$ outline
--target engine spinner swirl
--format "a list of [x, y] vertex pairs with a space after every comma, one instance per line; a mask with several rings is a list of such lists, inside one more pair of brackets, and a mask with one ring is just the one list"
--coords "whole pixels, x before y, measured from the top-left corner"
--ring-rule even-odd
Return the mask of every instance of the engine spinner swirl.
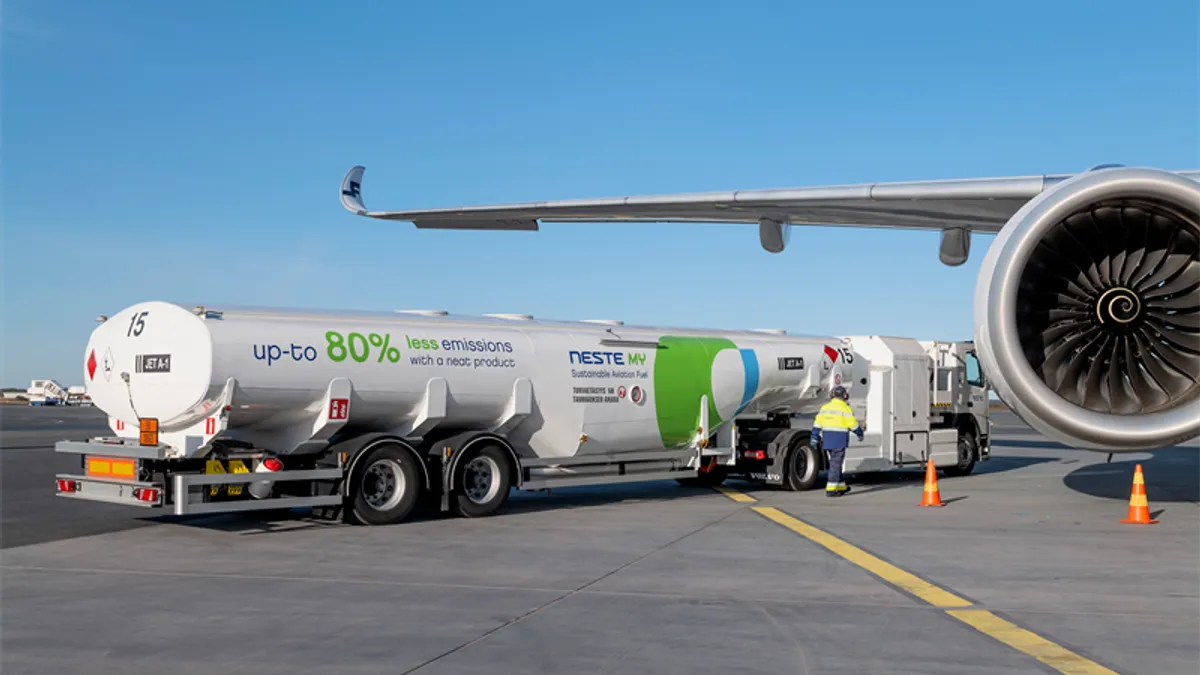
[[1117, 287], [1109, 289], [1102, 294], [1096, 303], [1095, 309], [1098, 321], [1102, 324], [1110, 326], [1130, 324], [1139, 318], [1142, 312], [1142, 302], [1136, 293], [1128, 288]]

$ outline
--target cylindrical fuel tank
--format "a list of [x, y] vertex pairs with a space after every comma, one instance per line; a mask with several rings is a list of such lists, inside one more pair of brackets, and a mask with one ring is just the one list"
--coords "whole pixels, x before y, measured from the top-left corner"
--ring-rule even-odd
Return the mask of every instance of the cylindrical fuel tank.
[[828, 398], [812, 394], [817, 387], [826, 392], [843, 370], [840, 339], [790, 336], [763, 332], [679, 329], [536, 320], [520, 315], [453, 316], [440, 313], [315, 311], [266, 308], [196, 307], [153, 301], [135, 304], [106, 319], [93, 333], [84, 354], [84, 378], [94, 404], [125, 425], [125, 435], [136, 435], [138, 418], [157, 417], [162, 433], [195, 425], [209, 415], [229, 380], [236, 381], [226, 435], [258, 444], [270, 442], [283, 429], [311, 423], [333, 378], [347, 378], [353, 386], [349, 426], [357, 430], [401, 432], [420, 414], [430, 379], [446, 381], [446, 414], [438, 429], [490, 429], [510, 412], [517, 381], [524, 378], [532, 391], [532, 411], [506, 433], [523, 451], [546, 457], [686, 446], [696, 436], [704, 400], [710, 431], [742, 412], [811, 412]]

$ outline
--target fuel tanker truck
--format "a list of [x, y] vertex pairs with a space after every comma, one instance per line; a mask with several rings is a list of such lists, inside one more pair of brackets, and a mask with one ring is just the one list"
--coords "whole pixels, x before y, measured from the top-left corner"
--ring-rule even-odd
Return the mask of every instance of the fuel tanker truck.
[[848, 473], [933, 464], [961, 476], [990, 455], [987, 388], [969, 342], [928, 342], [883, 336], [802, 337], [775, 330], [704, 330], [627, 326], [618, 320], [549, 321], [518, 314], [452, 315], [444, 311], [350, 312], [199, 306], [150, 300], [100, 318], [83, 355], [85, 383], [93, 404], [106, 413], [112, 435], [57, 443], [55, 451], [79, 456], [79, 472], [56, 475], [57, 495], [68, 498], [164, 509], [178, 515], [308, 507], [372, 526], [403, 521], [422, 500], [466, 517], [486, 516], [500, 510], [512, 491], [670, 479], [689, 485], [716, 486], [732, 476], [797, 491], [814, 487], [828, 460], [809, 438], [812, 419], [835, 385], [844, 385], [867, 432], [863, 441], [852, 438], [845, 466]]

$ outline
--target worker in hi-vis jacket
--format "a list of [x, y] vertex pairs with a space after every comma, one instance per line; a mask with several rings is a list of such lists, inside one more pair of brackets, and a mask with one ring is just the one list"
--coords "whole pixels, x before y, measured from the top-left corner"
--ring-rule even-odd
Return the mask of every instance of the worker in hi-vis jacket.
[[814, 421], [812, 432], [812, 441], [815, 447], [829, 451], [829, 467], [827, 476], [826, 497], [840, 496], [850, 490], [842, 478], [842, 468], [849, 439], [849, 434], [854, 433], [861, 442], [864, 436], [864, 431], [847, 402], [849, 395], [844, 386], [838, 385], [831, 391], [831, 400], [822, 406]]

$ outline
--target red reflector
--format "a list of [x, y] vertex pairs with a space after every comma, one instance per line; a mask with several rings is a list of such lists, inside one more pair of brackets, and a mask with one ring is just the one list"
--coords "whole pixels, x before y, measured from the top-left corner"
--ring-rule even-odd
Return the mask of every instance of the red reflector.
[[265, 459], [262, 463], [263, 467], [269, 471], [275, 472], [283, 470], [283, 464], [279, 459], [273, 457]]
[[60, 492], [72, 492], [76, 491], [77, 483], [74, 481], [63, 479], [59, 479], [56, 481], [57, 485], [57, 490]]
[[151, 488], [137, 488], [134, 492], [135, 499], [145, 502], [155, 502], [158, 500], [159, 492], [157, 489]]
[[753, 451], [745, 451], [742, 456], [747, 459], [763, 460], [766, 459], [766, 452], [763, 450], [757, 450]]

